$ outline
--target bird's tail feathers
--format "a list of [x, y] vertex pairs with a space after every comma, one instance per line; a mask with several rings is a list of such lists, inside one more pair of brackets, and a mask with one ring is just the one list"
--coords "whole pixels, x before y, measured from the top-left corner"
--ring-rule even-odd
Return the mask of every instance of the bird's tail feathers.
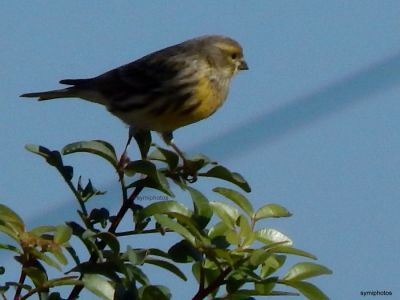
[[60, 80], [59, 83], [68, 85], [81, 86], [89, 82], [92, 79], [62, 79], [64, 80]]
[[76, 90], [73, 86], [69, 88], [61, 89], [48, 91], [42, 92], [36, 92], [23, 94], [19, 97], [38, 98], [39, 101], [49, 100], [51, 99], [62, 98], [67, 98], [76, 97], [77, 95]]

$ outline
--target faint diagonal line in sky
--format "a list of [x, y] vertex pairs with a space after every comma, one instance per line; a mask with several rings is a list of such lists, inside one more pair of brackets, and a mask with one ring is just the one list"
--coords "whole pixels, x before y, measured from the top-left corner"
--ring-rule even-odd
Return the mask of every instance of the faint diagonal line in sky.
[[[383, 60], [314, 92], [294, 100], [274, 110], [265, 113], [245, 123], [239, 125], [229, 130], [222, 135], [211, 139], [205, 140], [201, 143], [196, 145], [196, 152], [203, 152], [215, 158], [226, 156], [237, 156], [250, 149], [259, 145], [264, 145], [312, 123], [327, 116], [340, 111], [352, 105], [365, 99], [370, 96], [393, 86], [400, 82], [400, 53]], [[235, 147], [235, 145], [240, 145], [240, 147]]]

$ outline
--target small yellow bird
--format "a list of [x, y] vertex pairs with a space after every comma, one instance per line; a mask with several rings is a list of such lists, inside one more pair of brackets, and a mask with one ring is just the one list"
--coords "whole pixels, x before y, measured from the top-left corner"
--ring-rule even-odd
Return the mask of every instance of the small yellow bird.
[[21, 97], [38, 97], [38, 101], [60, 98], [79, 98], [104, 105], [109, 111], [135, 130], [149, 130], [159, 132], [162, 136], [165, 142], [173, 147], [184, 160], [183, 153], [174, 145], [172, 132], [178, 128], [199, 121], [212, 115], [224, 102], [227, 96], [231, 79], [240, 70], [247, 70], [248, 66], [244, 59], [242, 48], [238, 42], [228, 37], [216, 35], [209, 35], [188, 40], [152, 53], [130, 63], [109, 71], [96, 77], [85, 79], [66, 79], [59, 82], [71, 86], [63, 89], [23, 94]]

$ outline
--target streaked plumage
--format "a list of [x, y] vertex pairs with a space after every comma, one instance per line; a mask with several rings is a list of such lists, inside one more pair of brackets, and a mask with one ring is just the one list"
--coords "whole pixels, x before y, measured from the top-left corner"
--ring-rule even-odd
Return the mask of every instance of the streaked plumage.
[[43, 92], [23, 94], [22, 97], [38, 97], [40, 101], [58, 98], [80, 98], [104, 105], [113, 114], [132, 127], [164, 133], [171, 132], [177, 128], [196, 122], [213, 114], [223, 103], [227, 96], [231, 78], [240, 70], [247, 69], [247, 65], [243, 58], [242, 48], [239, 43], [230, 38], [216, 35], [196, 38], [158, 51], [96, 77], [87, 79], [62, 79], [60, 83], [72, 86], [64, 89]]

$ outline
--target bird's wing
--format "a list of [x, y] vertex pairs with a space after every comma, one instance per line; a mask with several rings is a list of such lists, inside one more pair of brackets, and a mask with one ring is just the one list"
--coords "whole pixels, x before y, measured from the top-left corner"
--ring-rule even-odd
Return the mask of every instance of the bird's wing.
[[105, 73], [94, 79], [97, 88], [109, 102], [109, 109], [113, 111], [122, 111], [132, 109], [140, 109], [146, 107], [159, 107], [157, 100], [169, 98], [174, 102], [179, 102], [179, 99], [188, 98], [189, 94], [186, 88], [194, 82], [186, 79], [185, 81], [185, 77], [189, 78], [190, 74], [183, 72], [189, 64], [188, 60], [182, 60], [176, 57], [173, 52], [165, 52], [165, 49], [163, 53], [154, 53], [138, 60]]

